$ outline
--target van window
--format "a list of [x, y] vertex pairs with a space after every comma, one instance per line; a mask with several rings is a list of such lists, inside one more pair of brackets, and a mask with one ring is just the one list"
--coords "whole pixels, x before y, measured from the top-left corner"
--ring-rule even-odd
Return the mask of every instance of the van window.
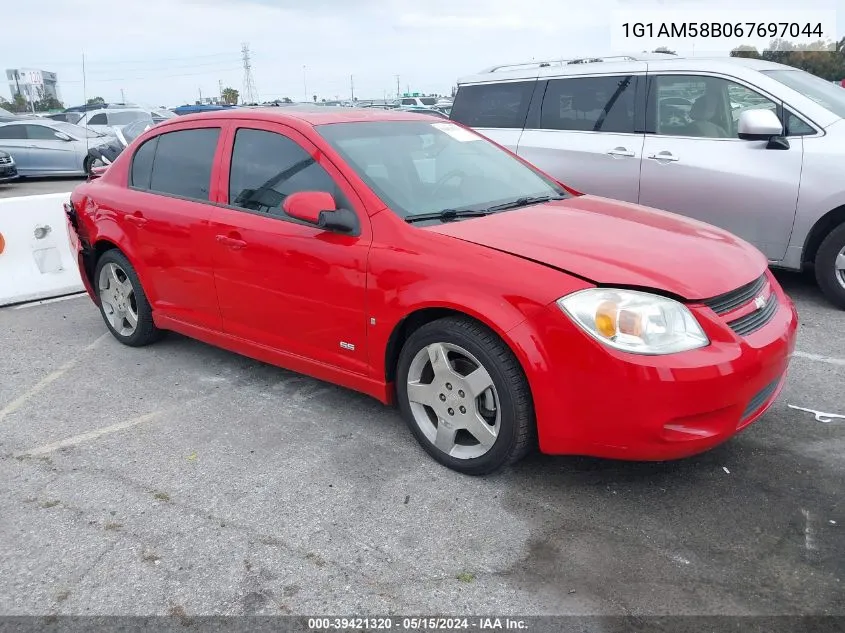
[[491, 128], [523, 128], [536, 80], [490, 84], [466, 85], [459, 87], [451, 112], [451, 119], [470, 127]]
[[[162, 134], [152, 140], [157, 140], [152, 166], [149, 189], [154, 192], [201, 200], [209, 200], [210, 180], [220, 128], [202, 128], [182, 130]], [[151, 140], [140, 147], [133, 159], [133, 184], [135, 184], [136, 168], [135, 161], [139, 161], [137, 174], [143, 179], [144, 163], [148, 159], [148, 155], [137, 155], [151, 144]], [[140, 181], [137, 186], [144, 187]]]
[[634, 76], [607, 76], [601, 77], [566, 78], [550, 80], [543, 101], [541, 113], [541, 129], [633, 133], [635, 129], [635, 99], [636, 81]]

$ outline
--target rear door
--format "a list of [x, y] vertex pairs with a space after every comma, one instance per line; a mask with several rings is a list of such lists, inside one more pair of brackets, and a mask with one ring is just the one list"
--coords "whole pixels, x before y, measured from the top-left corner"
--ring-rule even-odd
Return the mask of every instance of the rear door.
[[632, 73], [595, 76], [571, 76], [549, 79], [545, 88], [539, 113], [534, 122], [530, 119], [519, 143], [518, 154], [558, 180], [583, 192], [631, 202], [638, 202], [640, 167], [645, 134], [637, 119], [641, 76]]
[[769, 148], [766, 140], [752, 141], [738, 139], [737, 128], [740, 112], [749, 109], [769, 109], [780, 115], [783, 110], [779, 102], [740, 82], [713, 75], [669, 74], [653, 75], [650, 83], [648, 125], [651, 132], [645, 140], [639, 203], [691, 217], [723, 228], [754, 244], [772, 261], [784, 258], [791, 233], [796, 210], [803, 159], [803, 140], [800, 136], [788, 138], [789, 148]]
[[128, 186], [122, 193], [116, 215], [132, 248], [145, 289], [155, 310], [183, 322], [213, 330], [221, 330], [221, 325], [212, 269], [212, 238], [209, 222], [213, 206], [209, 203], [212, 174], [216, 174], [215, 165], [219, 165], [218, 148], [222, 128], [209, 121], [206, 127], [196, 128], [196, 123], [152, 137], [139, 146], [132, 158]]
[[29, 160], [32, 170], [44, 174], [57, 173], [80, 172], [82, 168], [78, 147], [75, 141], [59, 139], [56, 135], [56, 130], [50, 127], [32, 124], [22, 126], [26, 132], [29, 148]]
[[481, 84], [463, 84], [458, 91], [450, 115], [451, 119], [474, 129], [489, 138], [515, 152], [519, 145], [534, 90], [538, 82], [533, 79]]

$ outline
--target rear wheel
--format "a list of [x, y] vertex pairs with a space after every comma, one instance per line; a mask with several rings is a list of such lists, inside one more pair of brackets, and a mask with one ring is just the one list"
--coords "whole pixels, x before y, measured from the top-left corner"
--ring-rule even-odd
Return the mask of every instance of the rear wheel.
[[827, 298], [839, 307], [845, 310], [845, 224], [841, 224], [828, 234], [818, 249], [815, 260], [815, 273], [817, 282]]
[[481, 475], [493, 472], [524, 457], [534, 444], [535, 422], [529, 387], [519, 362], [504, 342], [488, 328], [468, 318], [449, 317], [426, 324], [414, 332], [403, 346], [397, 369], [397, 399], [402, 414], [416, 438], [427, 452], [439, 462], [457, 471], [472, 475]]
[[105, 252], [98, 261], [94, 277], [102, 316], [107, 326], [116, 339], [125, 345], [137, 347], [146, 345], [153, 342], [159, 338], [160, 332], [153, 321], [151, 308], [136, 273], [127, 258], [119, 250], [113, 249]]

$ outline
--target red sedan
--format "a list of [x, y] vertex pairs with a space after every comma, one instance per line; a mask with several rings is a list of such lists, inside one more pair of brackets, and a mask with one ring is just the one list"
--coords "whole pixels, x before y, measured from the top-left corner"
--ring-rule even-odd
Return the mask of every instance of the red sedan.
[[762, 253], [721, 229], [667, 213], [575, 192], [470, 129], [422, 115], [371, 110], [307, 110], [236, 110], [185, 116], [162, 123], [141, 135], [103, 174], [76, 188], [66, 209], [82, 276], [110, 331], [123, 344], [142, 347], [167, 329], [273, 364], [364, 392], [386, 403], [396, 402], [419, 444], [440, 462], [463, 473], [484, 474], [520, 459], [537, 443], [543, 452], [658, 461], [692, 455], [723, 442], [759, 418], [781, 391], [795, 339], [798, 320], [792, 303], [769, 272]]

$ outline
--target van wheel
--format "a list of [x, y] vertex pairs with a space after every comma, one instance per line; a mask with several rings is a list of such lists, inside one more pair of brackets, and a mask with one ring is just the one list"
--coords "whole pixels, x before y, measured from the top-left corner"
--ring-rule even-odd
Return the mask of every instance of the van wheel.
[[815, 260], [815, 273], [818, 284], [828, 299], [840, 308], [845, 309], [845, 224], [841, 224], [828, 234], [818, 249]]
[[142, 288], [137, 274], [125, 255], [116, 249], [112, 249], [105, 252], [97, 262], [94, 278], [102, 316], [108, 328], [117, 340], [128, 346], [139, 347], [153, 342], [160, 337], [161, 331], [155, 326], [152, 316], [152, 310]]
[[532, 400], [527, 380], [517, 359], [505, 343], [493, 332], [479, 323], [468, 318], [448, 317], [424, 325], [414, 332], [404, 344], [398, 362], [396, 384], [398, 405], [413, 434], [425, 450], [440, 463], [456, 471], [471, 475], [485, 475], [523, 458], [534, 445], [536, 430]]

